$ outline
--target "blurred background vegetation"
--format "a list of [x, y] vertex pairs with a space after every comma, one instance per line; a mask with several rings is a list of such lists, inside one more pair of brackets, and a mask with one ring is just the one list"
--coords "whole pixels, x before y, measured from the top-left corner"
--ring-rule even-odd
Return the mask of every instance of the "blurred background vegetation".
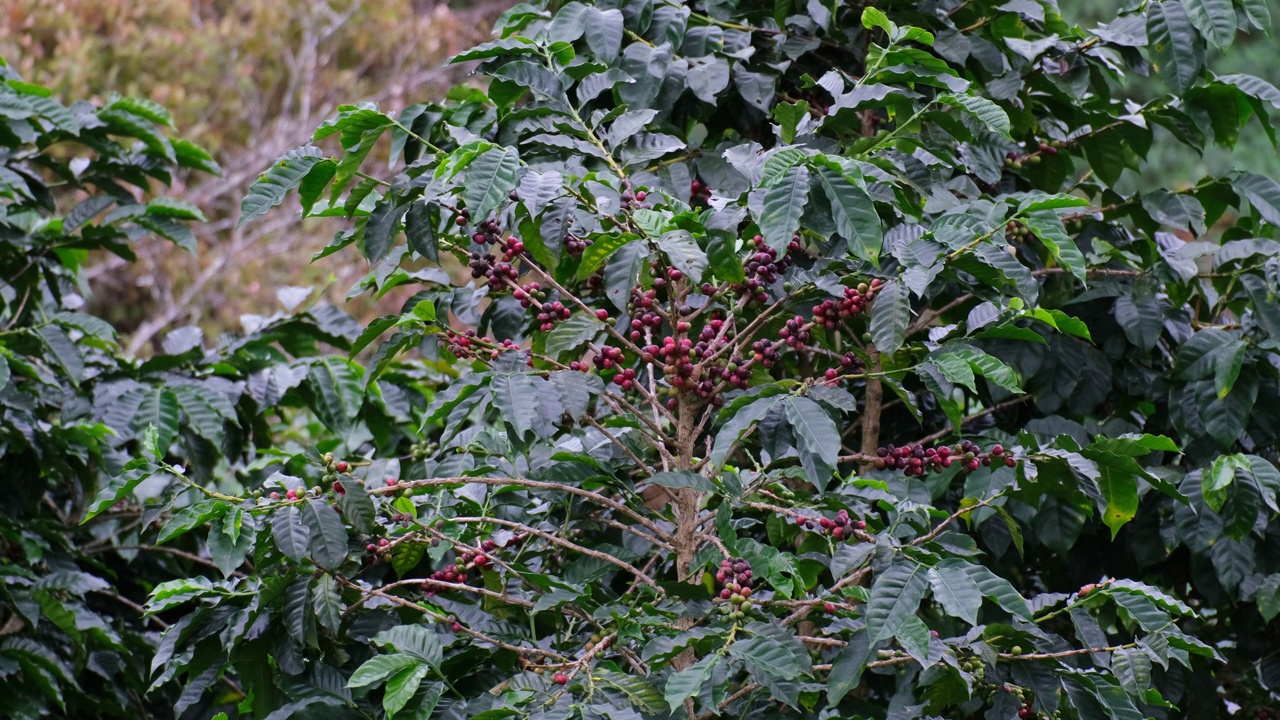
[[[139, 249], [140, 263], [132, 267], [105, 256], [88, 274], [94, 311], [112, 321], [130, 339], [129, 350], [144, 356], [173, 328], [196, 324], [210, 336], [240, 329], [242, 314], [270, 314], [282, 308], [276, 292], [285, 287], [313, 287], [311, 298], [341, 303], [346, 291], [367, 269], [341, 253], [309, 266], [305, 261], [329, 242], [335, 229], [313, 220], [302, 228], [284, 213], [243, 233], [233, 226], [245, 188], [271, 161], [299, 143], [340, 103], [372, 100], [393, 111], [466, 80], [466, 69], [443, 67], [446, 58], [484, 38], [497, 15], [514, 1], [343, 0], [8, 0], [0, 14], [0, 54], [27, 79], [52, 87], [62, 97], [104, 97], [112, 91], [154, 99], [170, 108], [181, 131], [214, 152], [225, 175], [187, 188], [179, 181], [174, 193], [200, 205], [212, 220], [200, 230], [201, 253], [193, 257], [165, 241], [145, 241]], [[1280, 157], [1256, 122], [1230, 148], [1212, 147], [1201, 157], [1177, 142], [1161, 143], [1159, 128], [1151, 162], [1142, 175], [1127, 174], [1124, 189], [1194, 183], [1201, 177], [1238, 168], [1280, 177]], [[1223, 53], [1212, 51], [1211, 67], [1218, 73], [1249, 72], [1280, 86], [1280, 64], [1272, 39], [1253, 34]], [[1064, 17], [1085, 27], [1114, 14], [1115, 0], [1059, 0]], [[356, 304], [345, 308], [363, 319], [398, 307], [409, 288], [372, 304]], [[1116, 88], [1117, 95], [1141, 102], [1154, 95], [1158, 78]], [[1280, 17], [1280, 0], [1269, 0], [1273, 18]]]
[[[302, 228], [282, 210], [273, 221], [241, 231], [234, 226], [246, 188], [273, 160], [304, 141], [338, 104], [370, 100], [394, 111], [466, 80], [467, 69], [443, 66], [448, 57], [482, 40], [509, 0], [448, 3], [422, 0], [8, 0], [0, 3], [0, 53], [25, 79], [51, 87], [59, 97], [102, 99], [112, 92], [149, 98], [169, 107], [181, 133], [212, 151], [225, 172], [222, 178], [201, 177], [197, 186], [176, 177], [172, 194], [200, 205], [212, 222], [196, 229], [202, 250], [196, 257], [163, 240], [145, 241], [137, 249], [140, 262], [132, 267], [105, 255], [88, 273], [94, 313], [112, 321], [130, 341], [126, 347], [143, 357], [177, 326], [200, 325], [209, 337], [240, 329], [242, 314], [269, 315], [282, 309], [276, 291], [288, 286], [313, 287], [312, 301], [323, 295], [336, 304], [367, 269], [343, 253], [309, 266], [306, 261], [329, 242], [336, 228], [312, 221]], [[357, 304], [346, 309], [360, 316], [376, 314], [377, 308]], [[397, 309], [402, 298], [392, 295], [381, 302]]]

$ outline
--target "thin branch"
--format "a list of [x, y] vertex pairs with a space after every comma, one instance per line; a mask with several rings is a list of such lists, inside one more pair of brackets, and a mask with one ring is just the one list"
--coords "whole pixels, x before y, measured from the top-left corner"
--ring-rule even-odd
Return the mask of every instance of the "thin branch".
[[943, 429], [925, 436], [911, 444], [925, 444], [934, 442], [954, 432], [962, 430], [964, 425], [971, 421], [999, 411], [1022, 403], [1032, 399], [1031, 395], [1027, 394], [1019, 397], [1001, 402], [966, 416], [962, 418], [960, 428], [955, 428], [949, 424]]
[[[335, 576], [336, 580], [343, 586], [387, 600], [402, 607], [414, 610], [442, 622], [449, 622], [451, 618], [421, 605], [384, 592], [380, 589], [372, 588], [366, 588], [342, 576]], [[561, 662], [568, 660], [563, 655], [539, 648], [524, 647], [512, 645], [473, 629], [459, 623], [460, 627], [459, 632], [466, 634], [478, 640], [492, 644], [498, 648], [522, 654], [538, 655], [552, 658]]]
[[562, 538], [557, 535], [540, 530], [524, 524], [495, 517], [455, 517], [448, 520], [451, 522], [469, 524], [494, 524], [517, 529], [532, 534], [576, 552], [607, 562], [625, 570], [652, 587], [660, 595], [665, 595], [665, 591], [648, 574], [632, 565], [613, 556], [593, 549], [587, 548]]
[[481, 484], [494, 486], [513, 485], [538, 489], [556, 490], [578, 495], [630, 517], [651, 531], [657, 536], [666, 541], [671, 541], [671, 535], [664, 531], [655, 523], [637, 512], [625, 504], [589, 490], [565, 484], [531, 480], [523, 478], [463, 477], [446, 477], [402, 481], [393, 486], [369, 488], [367, 492], [374, 495], [393, 494], [402, 490], [423, 487], [462, 484]]

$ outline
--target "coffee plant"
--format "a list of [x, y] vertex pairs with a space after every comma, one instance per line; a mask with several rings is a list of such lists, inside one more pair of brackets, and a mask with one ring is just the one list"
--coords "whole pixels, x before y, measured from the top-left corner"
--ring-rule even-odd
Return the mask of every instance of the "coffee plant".
[[[58, 392], [26, 423], [6, 404], [8, 447], [35, 447], [17, 514], [10, 513], [0, 668], [19, 690], [0, 699], [9, 714], [127, 715], [446, 718], [1204, 718], [1275, 717], [1280, 570], [1277, 429], [1280, 425], [1280, 183], [1246, 172], [1135, 192], [1124, 190], [1156, 142], [1232, 146], [1244, 131], [1273, 135], [1280, 91], [1252, 75], [1213, 75], [1206, 63], [1243, 33], [1270, 29], [1268, 4], [1254, 0], [1168, 0], [1126, 4], [1098, 28], [1070, 26], [1054, 2], [660, 3], [518, 4], [499, 20], [494, 39], [453, 59], [477, 65], [478, 82], [393, 114], [368, 104], [347, 105], [252, 183], [239, 219], [249, 223], [296, 196], [302, 215], [350, 221], [316, 257], [357, 250], [370, 269], [353, 296], [417, 288], [402, 310], [360, 327], [331, 307], [256, 319], [212, 348], [180, 334], [166, 355], [140, 363], [114, 358], [108, 336], [91, 343], [104, 367], [65, 386], [14, 374], [7, 392]], [[77, 226], [12, 186], [5, 225], [30, 244]], [[101, 168], [129, 178], [127, 161], [162, 168], [178, 145], [148, 126], [139, 150]], [[67, 301], [46, 272], [26, 334], [45, 332]], [[1122, 97], [1126, 77], [1154, 73], [1169, 92], [1143, 105]], [[103, 218], [181, 237], [170, 225], [148, 226], [151, 203]], [[116, 109], [155, 122], [160, 111], [136, 100]], [[76, 275], [69, 256], [25, 250]], [[53, 131], [31, 99], [25, 126]], [[122, 134], [108, 105], [103, 134]]]

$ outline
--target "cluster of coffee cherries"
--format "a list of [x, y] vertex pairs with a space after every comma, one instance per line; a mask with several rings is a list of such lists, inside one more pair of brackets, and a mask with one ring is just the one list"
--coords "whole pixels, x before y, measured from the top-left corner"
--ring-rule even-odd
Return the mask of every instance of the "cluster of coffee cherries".
[[1015, 171], [1023, 169], [1024, 165], [1024, 161], [1031, 164], [1037, 164], [1041, 162], [1041, 156], [1037, 155], [1022, 156], [1017, 151], [1009, 151], [1006, 155], [1004, 162], [1004, 166]]
[[500, 242], [502, 234], [501, 229], [498, 223], [495, 219], [486, 219], [477, 224], [476, 231], [471, 236], [472, 241], [478, 245], [491, 245]]
[[695, 179], [691, 181], [690, 190], [690, 199], [689, 204], [694, 207], [705, 206], [711, 197], [711, 190], [707, 185], [699, 180]]
[[482, 552], [477, 554], [465, 553], [459, 557], [457, 562], [434, 572], [427, 581], [423, 582], [421, 588], [428, 597], [449, 589], [436, 583], [438, 582], [466, 584], [470, 579], [469, 568], [473, 565], [478, 570], [482, 571], [492, 563], [491, 559]]
[[721, 369], [721, 377], [732, 386], [740, 389], [748, 387], [752, 376], [751, 368], [741, 357], [733, 357]]
[[803, 351], [812, 340], [812, 335], [806, 322], [803, 317], [798, 315], [787, 320], [783, 328], [778, 331], [778, 335], [788, 346], [797, 351]]
[[531, 658], [521, 658], [521, 664], [526, 670], [538, 675], [544, 675], [548, 670], [557, 669], [551, 676], [552, 682], [558, 685], [566, 685], [570, 677], [559, 669], [564, 666], [558, 663], [553, 665], [549, 664], [548, 659], [541, 656]]
[[837, 541], [849, 539], [855, 537], [855, 530], [860, 531], [865, 529], [866, 525], [865, 521], [851, 519], [847, 510], [841, 508], [833, 519], [824, 516], [814, 517], [796, 516], [794, 524], [807, 530], [820, 530], [823, 534], [828, 534]]
[[644, 204], [647, 198], [647, 193], [644, 189], [633, 192], [631, 184], [629, 180], [623, 179], [622, 184], [623, 190], [620, 197], [621, 210], [628, 211], [634, 208], [648, 208], [649, 206]]
[[866, 311], [878, 291], [883, 285], [883, 281], [877, 278], [868, 283], [861, 283], [854, 288], [845, 287], [842, 298], [837, 300], [832, 298], [824, 300], [813, 308], [814, 322], [823, 326], [828, 330], [834, 330], [842, 320], [849, 318]]
[[1062, 146], [1062, 142], [1056, 139], [1046, 143], [1041, 141], [1038, 146], [1038, 151], [1046, 155], [1056, 155]]
[[836, 381], [842, 373], [849, 374], [857, 374], [865, 371], [865, 364], [863, 360], [855, 354], [851, 352], [847, 352], [840, 358], [840, 368], [828, 368], [824, 373], [824, 377], [827, 381], [832, 382]]
[[650, 267], [653, 278], [653, 287], [656, 289], [662, 289], [666, 287], [669, 281], [676, 282], [684, 278], [683, 272], [676, 268], [666, 268], [665, 272], [661, 272], [658, 263], [652, 263]]
[[580, 237], [569, 232], [566, 238], [564, 246], [566, 251], [573, 256], [580, 256], [584, 250], [593, 243], [590, 239]]
[[636, 374], [635, 370], [631, 368], [627, 368], [613, 376], [612, 382], [624, 391], [629, 391], [634, 388], [636, 381]]
[[471, 270], [471, 276], [476, 279], [485, 278], [491, 292], [498, 292], [507, 288], [509, 282], [518, 281], [519, 273], [508, 260], [498, 261], [492, 253], [471, 252], [469, 266]]
[[[605, 346], [592, 359], [593, 364], [599, 369], [606, 370], [618, 367], [624, 362], [624, 354], [621, 349], [610, 346]], [[572, 363], [569, 369], [577, 369], [586, 370], [582, 363], [578, 363], [579, 367], [575, 368]]]
[[1031, 229], [1027, 226], [1014, 220], [1010, 220], [1007, 224], [1005, 230], [1005, 237], [1006, 241], [1012, 244], [1020, 244], [1030, 237], [1032, 233]]
[[776, 282], [781, 274], [789, 268], [792, 262], [790, 253], [802, 249], [800, 235], [795, 235], [788, 245], [788, 253], [779, 258], [777, 250], [767, 245], [761, 235], [756, 235], [751, 239], [756, 252], [748, 257], [744, 267], [747, 277], [745, 283], [732, 285], [731, 289], [740, 297], [745, 297], [762, 305], [768, 302], [768, 296], [762, 289]]
[[[672, 336], [667, 336], [662, 339], [661, 344], [650, 345], [645, 348], [641, 358], [646, 362], [661, 362], [664, 375], [674, 394], [683, 391], [692, 391], [705, 400], [714, 392], [715, 384], [709, 379], [700, 380], [694, 377], [695, 364], [703, 356], [691, 339], [686, 337], [677, 339]], [[667, 401], [668, 408], [675, 409], [677, 402], [674, 397]]]
[[1000, 445], [996, 445], [987, 453], [970, 441], [966, 440], [955, 446], [925, 447], [919, 444], [901, 447], [887, 446], [877, 449], [874, 465], [877, 470], [890, 469], [902, 470], [906, 476], [923, 475], [929, 472], [939, 473], [958, 462], [966, 473], [975, 471], [981, 466], [1004, 464], [1008, 467], [1016, 467], [1016, 460]]
[[731, 620], [741, 620], [752, 605], [752, 570], [750, 564], [742, 558], [724, 559], [715, 576], [716, 582], [720, 589], [717, 599], [722, 602], [727, 601], [725, 612]]
[[781, 355], [775, 347], [773, 343], [766, 339], [756, 340], [752, 345], [753, 360], [766, 368], [770, 368], [781, 359]]
[[632, 287], [631, 296], [627, 305], [627, 310], [632, 319], [630, 323], [631, 330], [630, 337], [633, 342], [638, 342], [643, 336], [644, 329], [658, 330], [663, 325], [663, 318], [657, 311], [657, 291], [653, 289], [643, 290], [640, 286]]
[[438, 443], [428, 441], [423, 441], [410, 445], [410, 456], [412, 460], [417, 461], [425, 460], [433, 455], [439, 448]]
[[325, 453], [322, 457], [322, 461], [326, 472], [321, 478], [321, 482], [332, 483], [339, 479], [339, 475], [347, 473], [352, 469], [348, 462], [342, 460], [336, 459], [332, 453]]
[[552, 303], [543, 305], [536, 316], [541, 331], [548, 332], [553, 329], [558, 323], [568, 319], [571, 314], [571, 310], [559, 301], [553, 301]]
[[479, 337], [475, 330], [469, 329], [462, 333], [457, 333], [453, 331], [447, 331], [445, 335], [448, 349], [453, 354], [460, 359], [469, 359], [484, 356], [491, 361], [496, 360], [501, 353], [510, 350], [519, 350], [519, 346], [509, 338], [498, 342], [487, 336]]

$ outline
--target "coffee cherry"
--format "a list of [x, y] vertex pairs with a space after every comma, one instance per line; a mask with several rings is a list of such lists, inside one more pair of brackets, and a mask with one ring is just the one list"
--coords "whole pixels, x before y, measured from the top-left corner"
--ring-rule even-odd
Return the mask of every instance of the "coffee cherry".
[[557, 672], [552, 677], [553, 682], [558, 685], [565, 685], [568, 681], [568, 676], [563, 673]]
[[595, 313], [597, 319], [603, 322], [608, 320], [609, 314], [607, 310], [603, 309], [598, 309]]
[[836, 607], [834, 603], [828, 601], [823, 603], [823, 608], [824, 612], [828, 614], [834, 614], [836, 611]]

